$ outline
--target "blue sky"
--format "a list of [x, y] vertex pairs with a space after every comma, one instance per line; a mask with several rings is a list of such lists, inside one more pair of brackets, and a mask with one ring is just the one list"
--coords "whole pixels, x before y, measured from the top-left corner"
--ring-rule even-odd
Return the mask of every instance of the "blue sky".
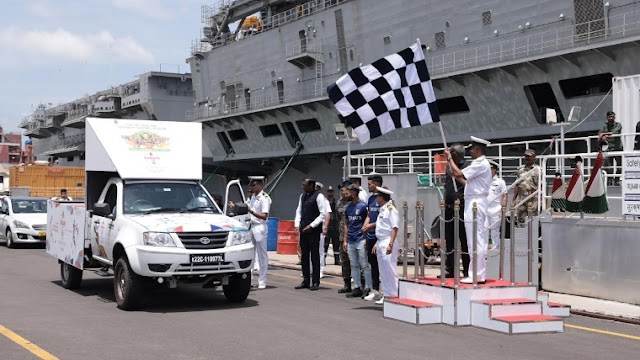
[[190, 72], [185, 60], [189, 56], [191, 41], [198, 38], [201, 25], [200, 20], [201, 5], [209, 4], [212, 0], [45, 0], [3, 0], [0, 15], [0, 77], [2, 86], [0, 90], [0, 123], [6, 131], [22, 131], [16, 127], [23, 116], [31, 113], [31, 109], [41, 103], [59, 104], [79, 98], [85, 95], [133, 80], [140, 73], [160, 70], [176, 72]]

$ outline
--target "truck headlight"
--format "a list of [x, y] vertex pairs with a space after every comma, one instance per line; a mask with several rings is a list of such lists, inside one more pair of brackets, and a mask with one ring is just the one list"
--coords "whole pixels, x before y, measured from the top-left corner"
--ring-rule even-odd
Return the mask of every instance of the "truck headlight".
[[18, 228], [30, 229], [30, 226], [27, 224], [18, 220], [13, 220], [13, 224]]
[[173, 247], [177, 247], [173, 239], [169, 233], [145, 232], [144, 231], [143, 236], [144, 245], [156, 246]]
[[231, 245], [239, 245], [249, 243], [251, 242], [251, 237], [249, 231], [239, 231], [234, 233], [232, 240]]

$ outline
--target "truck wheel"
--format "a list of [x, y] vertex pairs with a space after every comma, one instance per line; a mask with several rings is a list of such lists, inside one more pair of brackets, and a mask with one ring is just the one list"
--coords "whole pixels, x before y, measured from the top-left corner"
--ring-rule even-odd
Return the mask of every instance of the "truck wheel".
[[132, 271], [126, 256], [122, 256], [118, 260], [115, 267], [114, 284], [114, 291], [117, 307], [123, 310], [132, 310], [137, 307], [141, 296], [142, 284], [143, 286], [141, 277]]
[[236, 274], [229, 278], [229, 285], [223, 285], [223, 292], [228, 301], [235, 303], [239, 303], [244, 302], [246, 298], [247, 298], [251, 288], [251, 278], [249, 273], [243, 273], [241, 274]]
[[64, 262], [61, 262], [61, 274], [62, 286], [67, 289], [74, 289], [79, 287], [81, 283], [83, 274], [83, 270], [77, 268]]
[[11, 229], [7, 228], [5, 236], [6, 236], [6, 244], [7, 248], [15, 248], [15, 243], [13, 240], [13, 235]]

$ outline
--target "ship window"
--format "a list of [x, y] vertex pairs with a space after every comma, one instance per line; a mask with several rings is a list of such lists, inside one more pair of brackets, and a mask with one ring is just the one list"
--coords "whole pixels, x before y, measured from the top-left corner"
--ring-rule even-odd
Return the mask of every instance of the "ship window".
[[600, 95], [608, 93], [612, 86], [612, 81], [613, 75], [610, 73], [603, 73], [605, 74], [600, 74], [583, 77], [561, 80], [559, 81], [559, 85], [565, 98], [573, 98], [583, 96], [596, 95]]
[[226, 133], [224, 132], [218, 132], [217, 135], [227, 155], [233, 152], [234, 152], [230, 141]]
[[68, 162], [73, 162], [74, 160], [74, 156], [68, 156], [67, 159]]
[[263, 136], [264, 137], [268, 137], [281, 135], [282, 134], [277, 124], [272, 124], [268, 125], [260, 126], [259, 128]]
[[246, 109], [249, 110], [251, 109], [251, 93], [250, 89], [244, 89], [244, 93], [245, 103]]
[[235, 142], [235, 141], [246, 140], [247, 138], [247, 136], [244, 130], [242, 129], [236, 129], [238, 130], [234, 130], [228, 131], [228, 134], [231, 140]]
[[492, 24], [492, 15], [491, 11], [486, 11], [482, 13], [482, 19], [483, 25], [488, 25]]
[[445, 37], [445, 33], [443, 32], [439, 32], [435, 34], [435, 38], [436, 46], [438, 49], [445, 48], [446, 46]]
[[317, 119], [313, 118], [311, 119], [300, 120], [296, 121], [296, 123], [300, 132], [304, 133], [321, 130], [321, 127]]
[[384, 44], [387, 45], [391, 43], [391, 38], [388, 34], [387, 36], [384, 36], [383, 39]]
[[438, 110], [440, 115], [444, 115], [465, 112], [469, 112], [470, 110], [465, 98], [462, 96], [456, 96], [458, 97], [453, 97], [441, 99], [437, 99], [437, 104]]
[[283, 131], [285, 136], [290, 144], [291, 147], [294, 148], [296, 147], [298, 142], [300, 142], [300, 139], [292, 122], [283, 122], [282, 125]]
[[524, 86], [524, 90], [533, 112], [537, 120], [541, 124], [546, 124], [546, 109], [550, 108], [556, 111], [558, 122], [563, 122], [564, 118], [550, 83], [541, 83], [532, 85]]
[[350, 60], [353, 61], [355, 60], [354, 55], [353, 49], [351, 49], [349, 53], [350, 54], [349, 57], [350, 55]]
[[278, 80], [276, 84], [277, 86], [278, 98], [279, 104], [283, 104], [284, 102], [284, 84], [282, 80]]

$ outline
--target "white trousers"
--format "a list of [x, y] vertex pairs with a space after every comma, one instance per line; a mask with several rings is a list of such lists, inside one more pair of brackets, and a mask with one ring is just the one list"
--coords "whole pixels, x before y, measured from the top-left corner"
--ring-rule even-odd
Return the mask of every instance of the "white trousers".
[[495, 247], [499, 246], [501, 238], [501, 216], [502, 214], [501, 209], [497, 211], [493, 210], [489, 211], [488, 215], [489, 221], [491, 228], [490, 232], [492, 245]]
[[473, 265], [474, 258], [473, 251], [474, 232], [473, 231], [473, 205], [475, 202], [477, 209], [477, 230], [476, 234], [477, 246], [477, 279], [480, 281], [486, 280], [486, 254], [489, 235], [487, 209], [487, 201], [486, 197], [471, 197], [469, 198], [465, 198], [465, 205], [464, 214], [468, 248], [470, 255], [470, 263], [469, 276], [472, 277], [474, 272]]
[[381, 281], [381, 285], [385, 297], [398, 297], [398, 284], [399, 278], [397, 272], [398, 244], [398, 240], [394, 244], [391, 254], [386, 255], [387, 248], [390, 242], [390, 238], [383, 239], [378, 239], [376, 243], [376, 253]]
[[266, 278], [268, 267], [267, 240], [267, 233], [268, 231], [267, 224], [252, 224], [251, 231], [253, 236], [255, 248], [255, 260], [258, 264], [259, 279], [258, 277], [259, 284], [266, 284]]

